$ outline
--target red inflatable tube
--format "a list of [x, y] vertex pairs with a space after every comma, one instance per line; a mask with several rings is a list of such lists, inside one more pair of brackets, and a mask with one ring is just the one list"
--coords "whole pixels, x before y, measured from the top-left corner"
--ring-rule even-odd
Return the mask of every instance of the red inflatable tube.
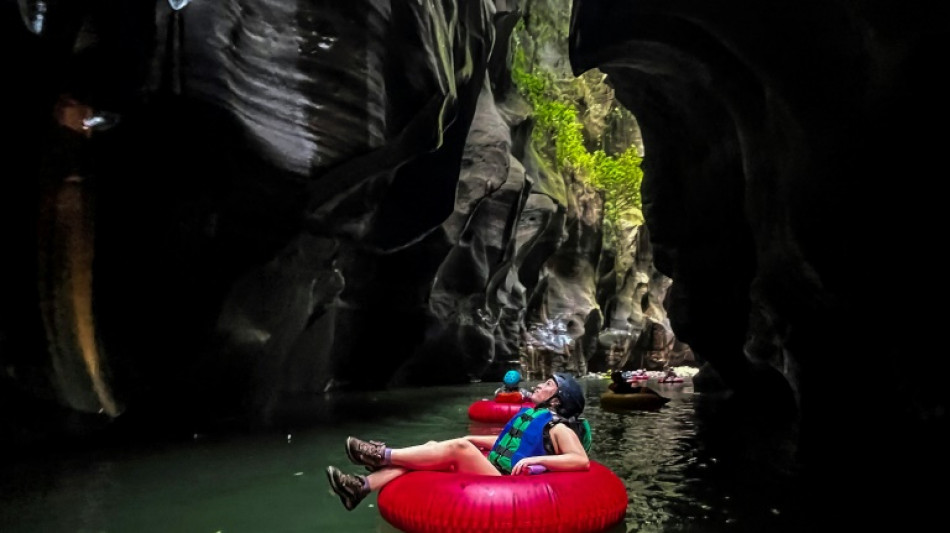
[[389, 483], [378, 493], [378, 506], [382, 517], [399, 530], [408, 533], [443, 533], [449, 531], [463, 531], [469, 533], [495, 533], [537, 531], [548, 533], [592, 533], [602, 531], [623, 520], [628, 501], [625, 485], [610, 469], [591, 459], [589, 471], [579, 472], [550, 472], [534, 475], [510, 476], [491, 476], [442, 472], [415, 471], [402, 475]]
[[494, 400], [499, 403], [517, 403], [519, 404], [524, 402], [523, 394], [519, 391], [512, 391], [508, 392], [500, 392], [495, 395]]
[[505, 423], [513, 417], [518, 411], [524, 407], [532, 407], [536, 404], [530, 402], [522, 403], [502, 403], [487, 399], [483, 399], [475, 402], [470, 405], [468, 411], [468, 415], [470, 419], [475, 421], [492, 423], [497, 422]]

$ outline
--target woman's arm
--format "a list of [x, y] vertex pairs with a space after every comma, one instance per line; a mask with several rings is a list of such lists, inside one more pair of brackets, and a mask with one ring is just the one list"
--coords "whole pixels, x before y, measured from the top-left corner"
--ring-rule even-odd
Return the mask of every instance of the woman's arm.
[[590, 461], [586, 452], [576, 433], [565, 424], [556, 424], [549, 432], [556, 454], [524, 458], [513, 467], [511, 474], [516, 475], [522, 474], [529, 465], [540, 465], [551, 471], [581, 471], [589, 469]]

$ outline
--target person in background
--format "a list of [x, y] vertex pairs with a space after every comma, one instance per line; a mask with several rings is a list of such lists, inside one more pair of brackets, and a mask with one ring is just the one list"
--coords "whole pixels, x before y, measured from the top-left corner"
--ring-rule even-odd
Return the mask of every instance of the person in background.
[[532, 392], [519, 386], [522, 379], [520, 373], [516, 370], [510, 370], [504, 375], [503, 382], [503, 386], [495, 390], [494, 395], [495, 402], [508, 403], [521, 403], [531, 401]]
[[665, 376], [659, 381], [663, 382], [673, 382], [679, 377], [673, 368], [669, 367], [666, 372]]
[[661, 396], [658, 392], [647, 386], [634, 385], [625, 379], [621, 371], [613, 371], [611, 374], [612, 383], [608, 384], [608, 388], [616, 394], [633, 394], [638, 393], [651, 394]]
[[539, 470], [562, 471], [587, 471], [590, 466], [591, 429], [586, 420], [581, 418], [585, 405], [584, 393], [572, 375], [556, 373], [533, 388], [531, 397], [535, 405], [523, 408], [511, 418], [498, 436], [469, 435], [464, 437], [401, 448], [392, 448], [380, 441], [365, 441], [352, 437], [347, 437], [345, 450], [350, 461], [371, 471], [366, 475], [347, 474], [332, 465], [326, 471], [331, 489], [338, 495], [345, 509], [352, 510], [372, 491], [380, 489], [396, 478], [412, 470], [444, 471], [495, 476], [529, 474]]
[[625, 379], [621, 371], [616, 370], [611, 372], [611, 378], [612, 382], [607, 387], [616, 394], [631, 394], [637, 392], [642, 387], [633, 387], [631, 383]]

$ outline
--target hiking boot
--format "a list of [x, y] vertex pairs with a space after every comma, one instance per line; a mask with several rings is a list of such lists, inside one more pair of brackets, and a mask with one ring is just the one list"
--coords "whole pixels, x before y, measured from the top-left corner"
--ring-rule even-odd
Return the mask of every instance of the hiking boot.
[[346, 441], [346, 452], [348, 457], [354, 464], [366, 466], [368, 470], [373, 471], [385, 466], [385, 443], [377, 441], [364, 441], [354, 437], [348, 437]]
[[339, 497], [343, 505], [348, 511], [353, 509], [371, 492], [364, 485], [365, 478], [362, 476], [346, 474], [335, 467], [329, 466], [326, 471], [331, 488]]

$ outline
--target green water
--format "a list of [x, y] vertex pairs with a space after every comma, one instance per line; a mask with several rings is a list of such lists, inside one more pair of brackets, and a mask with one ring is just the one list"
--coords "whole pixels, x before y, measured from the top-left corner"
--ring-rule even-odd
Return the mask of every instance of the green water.
[[[346, 512], [328, 487], [324, 471], [331, 463], [349, 472], [360, 472], [345, 459], [344, 442], [347, 435], [384, 440], [395, 447], [479, 432], [485, 426], [467, 420], [468, 404], [493, 392], [496, 383], [477, 384], [361, 394], [337, 394], [299, 401], [279, 420], [257, 431], [222, 431], [173, 436], [166, 441], [97, 451], [63, 452], [12, 463], [3, 470], [0, 530], [5, 533], [47, 532], [106, 533], [198, 533], [395, 532], [379, 515], [374, 493], [352, 512]], [[710, 533], [717, 532], [790, 530], [788, 517], [796, 497], [790, 491], [789, 444], [781, 432], [744, 434], [738, 425], [706, 422], [696, 413], [704, 398], [690, 384], [650, 385], [673, 400], [657, 412], [608, 413], [599, 409], [599, 395], [606, 390], [607, 381], [589, 377], [582, 381], [587, 397], [586, 415], [595, 433], [591, 457], [612, 469], [627, 485], [629, 502], [626, 520], [609, 532], [654, 531]]]

